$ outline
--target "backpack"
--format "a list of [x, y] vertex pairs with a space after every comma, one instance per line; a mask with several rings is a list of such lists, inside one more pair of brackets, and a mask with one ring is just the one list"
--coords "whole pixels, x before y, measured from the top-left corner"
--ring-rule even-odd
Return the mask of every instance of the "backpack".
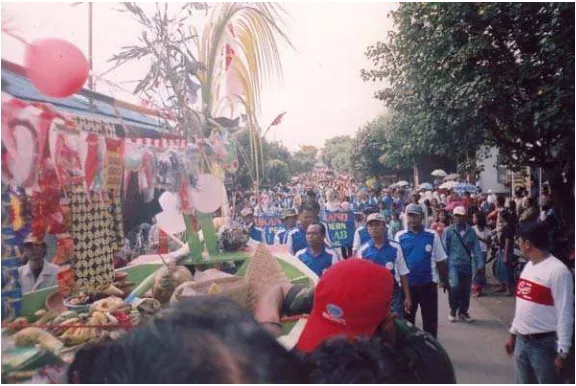
[[437, 384], [456, 383], [455, 372], [449, 357], [444, 349], [438, 341], [431, 335], [421, 330], [409, 323], [403, 320], [395, 319], [396, 336], [395, 349], [407, 362], [411, 372], [416, 379], [418, 383], [432, 383]]

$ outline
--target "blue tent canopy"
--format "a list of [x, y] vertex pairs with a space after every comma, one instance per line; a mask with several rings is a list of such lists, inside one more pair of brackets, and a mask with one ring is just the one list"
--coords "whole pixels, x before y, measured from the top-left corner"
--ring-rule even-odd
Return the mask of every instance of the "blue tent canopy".
[[[103, 119], [116, 124], [121, 123], [117, 116], [114, 106], [116, 103], [116, 108], [124, 124], [131, 134], [138, 137], [157, 138], [170, 133], [165, 130], [165, 125], [162, 118], [139, 111], [137, 106], [133, 109], [125, 108], [126, 102], [119, 106], [115, 99], [105, 95], [84, 89], [78, 93], [66, 98], [54, 98], [43, 94], [35, 88], [31, 82], [24, 75], [24, 69], [18, 65], [2, 60], [1, 77], [1, 90], [19, 99], [31, 102], [48, 103], [54, 106], [57, 110], [74, 115], [93, 118]], [[127, 133], [118, 133], [119, 136], [125, 136]]]

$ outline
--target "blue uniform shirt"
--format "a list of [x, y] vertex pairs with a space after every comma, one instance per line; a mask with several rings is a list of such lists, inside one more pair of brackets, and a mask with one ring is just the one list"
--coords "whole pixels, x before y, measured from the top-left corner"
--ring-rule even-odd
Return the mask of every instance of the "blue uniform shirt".
[[293, 255], [297, 252], [308, 247], [306, 237], [306, 232], [301, 230], [300, 227], [298, 227], [288, 231], [287, 238], [287, 243], [289, 247], [289, 253]]
[[253, 226], [250, 231], [250, 238], [254, 240], [255, 241], [260, 242], [266, 244], [266, 240], [264, 231], [260, 228]]
[[274, 238], [274, 244], [276, 245], [287, 244], [288, 240], [288, 236], [289, 232], [295, 229], [297, 229], [297, 227], [293, 227], [293, 228], [282, 230], [276, 233], [275, 237]]
[[401, 249], [398, 248], [396, 242], [387, 242], [380, 248], [376, 247], [373, 240], [371, 239], [361, 247], [358, 254], [364, 259], [370, 260], [377, 264], [389, 269], [399, 282], [399, 275], [403, 276], [409, 274], [409, 271], [406, 265]]
[[330, 268], [330, 267], [338, 262], [339, 258], [335, 251], [327, 248], [323, 248], [319, 255], [314, 256], [308, 248], [304, 248], [296, 253], [296, 257], [309, 267], [310, 269], [320, 277], [326, 269]]
[[410, 285], [420, 285], [427, 284], [431, 282], [438, 282], [438, 276], [436, 272], [436, 263], [447, 259], [445, 252], [438, 235], [432, 230], [423, 228], [419, 233], [414, 233], [408, 230], [404, 230], [397, 233], [396, 240], [401, 249], [409, 271], [408, 280]]
[[362, 245], [366, 243], [371, 240], [371, 238], [367, 230], [367, 226], [360, 226], [362, 227], [357, 228], [354, 235], [353, 244], [353, 250], [358, 252]]

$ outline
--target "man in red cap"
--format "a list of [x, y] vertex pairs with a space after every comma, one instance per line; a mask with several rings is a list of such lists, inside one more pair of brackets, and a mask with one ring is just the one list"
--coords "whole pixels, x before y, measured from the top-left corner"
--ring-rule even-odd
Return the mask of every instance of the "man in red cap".
[[272, 333], [280, 335], [280, 320], [283, 315], [289, 316], [309, 314], [307, 322], [296, 346], [302, 352], [311, 353], [324, 341], [333, 337], [343, 336], [352, 340], [362, 337], [377, 337], [392, 347], [399, 357], [406, 360], [412, 373], [422, 382], [441, 383], [455, 383], [454, 371], [449, 358], [439, 343], [430, 335], [403, 321], [395, 319], [394, 315], [390, 313], [394, 280], [389, 270], [367, 260], [352, 258], [335, 265], [325, 272], [315, 289], [286, 284], [276, 286], [259, 301], [256, 312], [256, 319], [267, 326]]

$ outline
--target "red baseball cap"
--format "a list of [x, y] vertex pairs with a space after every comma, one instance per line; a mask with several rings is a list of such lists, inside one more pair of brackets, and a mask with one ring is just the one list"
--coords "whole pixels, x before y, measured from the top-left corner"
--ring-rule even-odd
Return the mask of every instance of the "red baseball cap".
[[379, 325], [389, 313], [393, 289], [393, 278], [389, 270], [365, 259], [350, 258], [334, 265], [323, 274], [315, 290], [313, 309], [297, 344], [297, 348], [304, 352], [311, 352], [324, 340], [333, 336], [343, 335], [350, 337], [369, 336], [373, 335]]

